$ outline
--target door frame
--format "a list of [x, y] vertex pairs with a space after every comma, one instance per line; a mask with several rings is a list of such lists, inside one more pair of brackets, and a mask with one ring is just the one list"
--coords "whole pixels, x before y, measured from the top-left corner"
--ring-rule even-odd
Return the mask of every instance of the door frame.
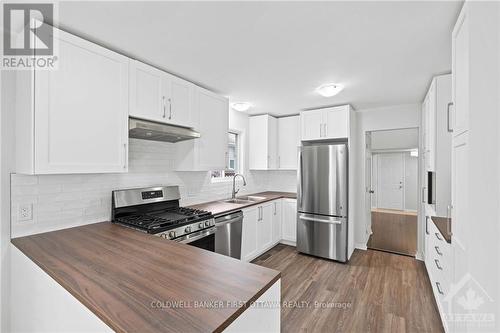
[[[417, 129], [418, 133], [418, 150], [419, 154], [418, 158], [417, 183], [417, 189], [421, 190], [424, 185], [423, 182], [425, 178], [425, 166], [422, 152], [423, 150], [423, 137], [422, 128], [419, 126], [411, 126], [407, 127], [384, 128], [376, 129], [378, 128], [363, 130], [362, 135], [364, 141], [362, 150], [363, 158], [362, 168], [364, 194], [366, 195], [366, 191], [371, 188], [371, 182], [369, 186], [366, 182], [366, 160], [368, 156], [372, 154], [371, 145], [367, 145], [366, 138], [367, 136], [374, 132], [385, 131], [411, 129]], [[425, 238], [425, 212], [421, 200], [417, 200], [417, 253], [415, 254], [415, 258], [422, 261], [424, 260]], [[363, 227], [365, 231], [365, 239], [362, 248], [366, 250], [369, 238], [372, 232], [371, 227], [371, 216], [365, 213], [363, 213]], [[366, 212], [371, 211], [371, 200], [363, 200], [363, 212]]]

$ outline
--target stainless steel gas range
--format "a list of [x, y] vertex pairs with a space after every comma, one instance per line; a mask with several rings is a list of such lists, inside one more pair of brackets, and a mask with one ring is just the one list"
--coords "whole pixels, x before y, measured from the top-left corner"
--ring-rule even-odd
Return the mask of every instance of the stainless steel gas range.
[[159, 187], [140, 188], [112, 191], [112, 222], [143, 232], [171, 240], [188, 244], [211, 251], [215, 251], [215, 223], [213, 215], [207, 211], [188, 208], [179, 206], [180, 195], [178, 186], [157, 186]]

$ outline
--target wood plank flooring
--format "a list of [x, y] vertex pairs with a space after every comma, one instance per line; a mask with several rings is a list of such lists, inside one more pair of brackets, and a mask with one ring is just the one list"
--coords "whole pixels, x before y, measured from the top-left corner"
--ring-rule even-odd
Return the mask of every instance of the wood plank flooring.
[[364, 251], [356, 250], [348, 264], [343, 264], [298, 253], [294, 247], [279, 244], [253, 261], [255, 264], [281, 271], [282, 304], [281, 317], [282, 332], [444, 332], [423, 262], [404, 256], [373, 250]]

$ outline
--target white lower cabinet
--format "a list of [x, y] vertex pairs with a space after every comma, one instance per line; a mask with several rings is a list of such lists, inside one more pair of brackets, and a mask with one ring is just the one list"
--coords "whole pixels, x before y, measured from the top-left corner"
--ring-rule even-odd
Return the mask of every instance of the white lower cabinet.
[[[243, 210], [242, 244], [241, 249], [241, 259], [244, 261], [250, 261], [267, 251], [284, 239], [283, 230], [283, 217], [293, 215], [295, 221], [296, 199], [278, 199], [244, 209]], [[292, 240], [290, 236], [286, 243], [295, 243], [295, 235]], [[295, 234], [295, 228], [293, 232]]]
[[297, 222], [297, 203], [296, 199], [282, 199], [282, 239], [285, 243], [290, 244], [295, 244], [296, 240]]

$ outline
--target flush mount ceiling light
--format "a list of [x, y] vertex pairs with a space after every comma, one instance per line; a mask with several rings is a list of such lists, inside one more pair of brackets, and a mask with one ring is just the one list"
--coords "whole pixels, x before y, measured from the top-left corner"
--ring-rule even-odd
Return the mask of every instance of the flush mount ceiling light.
[[329, 84], [325, 84], [320, 86], [316, 90], [317, 93], [324, 97], [330, 97], [334, 96], [340, 92], [342, 89], [343, 91], [344, 86], [340, 84], [330, 83]]
[[233, 103], [232, 106], [233, 109], [240, 112], [244, 112], [248, 110], [252, 105], [250, 103], [244, 102], [235, 102], [237, 103]]

